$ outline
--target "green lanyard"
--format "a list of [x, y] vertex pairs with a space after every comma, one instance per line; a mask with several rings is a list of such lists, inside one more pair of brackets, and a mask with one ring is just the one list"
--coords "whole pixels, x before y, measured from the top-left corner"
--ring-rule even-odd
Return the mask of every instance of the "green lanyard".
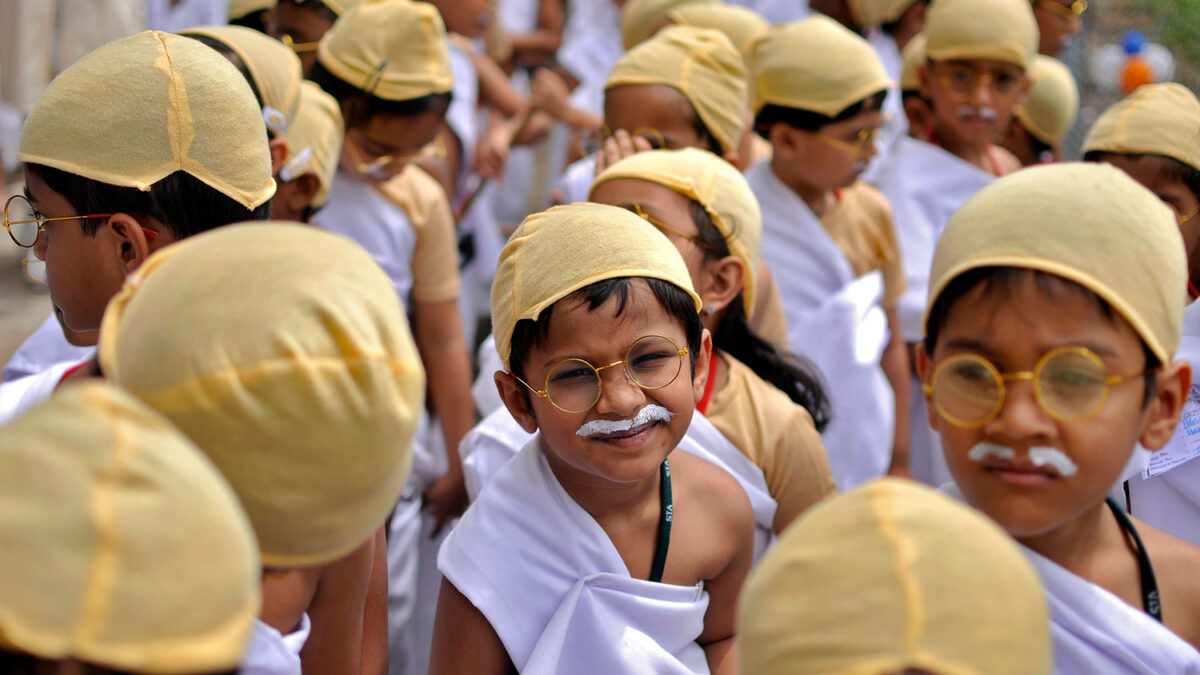
[[669, 546], [671, 525], [673, 517], [673, 508], [670, 472], [668, 460], [664, 459], [660, 469], [660, 490], [661, 512], [658, 534], [658, 540], [649, 581], [661, 583]]

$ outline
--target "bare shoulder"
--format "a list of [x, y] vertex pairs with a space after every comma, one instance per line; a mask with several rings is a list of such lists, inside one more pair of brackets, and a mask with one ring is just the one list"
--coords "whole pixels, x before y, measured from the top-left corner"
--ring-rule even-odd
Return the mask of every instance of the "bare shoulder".
[[726, 531], [753, 530], [754, 525], [753, 514], [748, 498], [740, 484], [725, 470], [703, 459], [685, 451], [677, 451], [670, 454], [672, 484], [676, 504], [684, 504], [702, 514], [712, 526], [719, 527]]
[[1159, 590], [1164, 622], [1171, 630], [1200, 650], [1200, 575], [1196, 572], [1200, 567], [1200, 547], [1137, 520], [1137, 528], [1152, 562]]

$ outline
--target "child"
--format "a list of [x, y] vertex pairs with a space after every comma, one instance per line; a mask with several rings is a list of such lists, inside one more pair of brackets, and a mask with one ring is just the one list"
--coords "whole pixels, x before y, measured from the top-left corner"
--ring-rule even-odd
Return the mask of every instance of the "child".
[[299, 672], [301, 660], [282, 643], [283, 635], [312, 626], [301, 656], [305, 672], [357, 672], [386, 663], [386, 607], [372, 604], [368, 586], [384, 567], [383, 527], [407, 479], [412, 456], [411, 443], [422, 410], [424, 378], [402, 310], [385, 275], [362, 248], [341, 236], [293, 224], [248, 224], [217, 231], [161, 252], [131, 279], [109, 307], [101, 332], [99, 360], [106, 376], [167, 417], [211, 458], [233, 487], [255, 527], [264, 566], [262, 632], [274, 651], [251, 650], [249, 657], [274, 659], [269, 672]]
[[[1184, 310], [1183, 338], [1175, 358], [1200, 365], [1200, 304], [1195, 303], [1200, 283], [1200, 191], [1200, 145], [1194, 141], [1200, 126], [1200, 102], [1190, 90], [1179, 84], [1148, 84], [1104, 112], [1093, 126], [1084, 143], [1085, 160], [1107, 162], [1126, 172], [1171, 207], [1179, 224], [1188, 261], [1190, 303]], [[1129, 508], [1139, 519], [1200, 546], [1200, 464], [1190, 461], [1195, 455], [1188, 421], [1197, 415], [1196, 385], [1192, 386], [1184, 406], [1183, 421], [1162, 451], [1153, 454], [1148, 471], [1127, 483]]]
[[330, 29], [337, 19], [359, 4], [363, 0], [278, 0], [267, 21], [267, 33], [293, 49], [301, 59], [306, 77], [310, 77], [312, 68], [317, 63], [317, 49], [320, 40]]
[[911, 40], [903, 51], [903, 66], [899, 81], [899, 85], [908, 137], [919, 140], [928, 140], [929, 130], [932, 124], [932, 112], [928, 101], [921, 92], [919, 68], [927, 62], [925, 34], [921, 33]]
[[[113, 42], [89, 54], [57, 77], [31, 111], [23, 130], [20, 156], [25, 168], [25, 194], [8, 199], [4, 222], [28, 221], [11, 229], [18, 244], [31, 248], [44, 262], [56, 321], [77, 346], [94, 347], [104, 308], [125, 280], [150, 254], [177, 240], [228, 223], [267, 217], [275, 187], [271, 177], [271, 160], [261, 109], [245, 80], [225, 58], [195, 40], [148, 31]], [[38, 357], [47, 346], [37, 341], [21, 347], [43, 370], [36, 380], [16, 383], [24, 390], [0, 414], [5, 417], [44, 399], [78, 361], [54, 364]], [[63, 338], [52, 331], [41, 331], [52, 355]], [[80, 114], [83, 109], [104, 109], [105, 115]]]
[[1083, 30], [1081, 17], [1088, 7], [1086, 0], [1031, 0], [1039, 31], [1038, 53], [1046, 56], [1055, 57], [1062, 52], [1071, 37]]
[[873, 139], [882, 122], [881, 103], [890, 83], [877, 56], [867, 42], [826, 17], [814, 16], [771, 33], [756, 45], [754, 79], [755, 130], [773, 145], [773, 157], [748, 169], [747, 179], [763, 209], [764, 259], [775, 273], [787, 320], [791, 350], [812, 360], [825, 372], [832, 389], [832, 421], [824, 436], [837, 484], [845, 489], [888, 472], [907, 473], [909, 367], [895, 306], [905, 285], [889, 207], [877, 190], [857, 181], [874, 152]]
[[0, 671], [7, 673], [209, 673], [234, 671], [243, 655], [260, 603], [258, 578], [261, 572], [253, 531], [234, 494], [209, 461], [177, 429], [126, 392], [98, 381], [67, 387], [45, 403], [0, 430], [0, 546], [6, 551], [0, 564]]
[[762, 235], [762, 219], [751, 188], [734, 166], [710, 153], [692, 148], [677, 150], [653, 150], [633, 155], [614, 164], [597, 177], [589, 199], [636, 211], [670, 238], [686, 261], [692, 281], [703, 302], [702, 322], [713, 336], [714, 347], [705, 394], [696, 407], [744, 457], [753, 462], [777, 508], [766, 530], [778, 536], [802, 512], [835, 490], [829, 462], [817, 432], [827, 421], [827, 402], [822, 384], [809, 363], [797, 363], [757, 335], [749, 324], [749, 307], [753, 306]]
[[1025, 166], [1060, 161], [1062, 157], [1062, 142], [1073, 126], [1079, 110], [1079, 99], [1078, 90], [1074, 77], [1066, 66], [1052, 57], [1036, 55], [1029, 73], [1031, 85], [1027, 100], [1014, 109], [1014, 116], [1002, 145], [1014, 155]]
[[705, 383], [711, 344], [697, 313], [701, 306], [679, 253], [653, 226], [625, 209], [580, 203], [529, 217], [517, 230], [503, 251], [492, 296], [496, 343], [507, 371], [494, 376], [506, 406], [526, 431], [540, 433], [492, 479], [445, 542], [438, 561], [445, 578], [439, 600], [430, 672], [560, 672], [580, 664], [596, 672], [734, 672], [733, 606], [752, 559], [753, 516], [746, 498], [729, 475], [689, 454], [672, 452], [683, 436]]
[[799, 675], [811, 673], [858, 673], [869, 675], [904, 673], [1010, 673], [1014, 675], [1050, 675], [1052, 660], [1046, 601], [1035, 570], [1005, 533], [980, 514], [919, 484], [889, 478], [872, 482], [820, 504], [805, 515], [783, 537], [749, 579], [740, 602], [738, 621], [742, 672], [763, 675]]
[[344, 133], [344, 123], [337, 101], [312, 82], [306, 80], [302, 85], [296, 118], [286, 134], [288, 155], [278, 173], [276, 194], [272, 201], [272, 219], [310, 223], [314, 215], [328, 202], [332, 182], [340, 158]]
[[1187, 362], [1171, 360], [1180, 339], [1187, 262], [1173, 216], [1152, 194], [1115, 168], [1076, 163], [1029, 168], [984, 189], [953, 216], [939, 241], [932, 266], [925, 340], [918, 365], [930, 413], [958, 492], [1021, 543], [1041, 575], [1050, 604], [1057, 673], [1180, 673], [1200, 670], [1200, 586], [1195, 571], [1200, 562], [1200, 549], [1130, 518], [1107, 493], [1120, 477], [1138, 443], [1155, 451], [1171, 439], [1192, 378]]
[[[930, 260], [937, 237], [952, 213], [969, 197], [999, 176], [1020, 168], [1020, 163], [1007, 151], [994, 144], [1009, 127], [1014, 108], [1024, 100], [1029, 86], [1025, 73], [1036, 51], [1037, 27], [1028, 0], [938, 0], [928, 7], [925, 30], [927, 62], [918, 69], [922, 94], [929, 104], [933, 116], [927, 132], [928, 142], [902, 137], [881, 163], [875, 165], [865, 179], [879, 187], [891, 205], [907, 286], [896, 305], [902, 336], [912, 351], [921, 339], [921, 316], [926, 298]], [[912, 386], [910, 405], [910, 468], [915, 479], [937, 486], [950, 479], [925, 420], [924, 400]]]

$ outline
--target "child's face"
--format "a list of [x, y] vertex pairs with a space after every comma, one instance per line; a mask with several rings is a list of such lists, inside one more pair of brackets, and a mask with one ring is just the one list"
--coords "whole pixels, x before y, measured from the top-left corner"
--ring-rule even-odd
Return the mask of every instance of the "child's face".
[[[544, 451], [559, 475], [594, 484], [629, 484], [651, 478], [667, 455], [675, 449], [688, 428], [696, 400], [702, 395], [707, 369], [709, 342], [707, 335], [693, 374], [690, 354], [683, 357], [678, 374], [670, 384], [658, 389], [644, 389], [630, 380], [621, 364], [601, 370], [601, 392], [594, 406], [580, 413], [567, 413], [529, 391], [529, 409], [505, 395], [506, 405], [528, 430], [541, 429]], [[541, 345], [530, 350], [525, 359], [525, 381], [537, 390], [546, 387], [547, 377], [563, 359], [578, 358], [598, 367], [625, 360], [632, 344], [648, 335], [664, 335], [682, 349], [687, 346], [684, 328], [664, 310], [645, 281], [633, 280], [625, 310], [617, 316], [619, 298], [615, 295], [594, 311], [571, 299], [555, 305], [547, 337]], [[670, 421], [650, 421], [616, 433], [580, 436], [586, 423], [631, 420], [645, 409], [656, 410], [655, 405], [671, 413]], [[676, 357], [676, 352], [656, 354], [664, 363]], [[516, 387], [523, 387], [518, 383], [508, 394], [520, 394]]]
[[644, 135], [656, 145], [660, 142], [663, 148], [672, 149], [687, 147], [707, 148], [706, 140], [697, 132], [695, 111], [686, 97], [677, 89], [666, 85], [650, 84], [646, 85], [620, 85], [606, 90], [604, 104], [604, 122], [610, 131], [624, 129], [632, 135]]
[[790, 181], [824, 190], [834, 190], [848, 187], [856, 182], [877, 152], [875, 137], [883, 122], [883, 114], [877, 109], [863, 111], [850, 118], [825, 125], [815, 132], [811, 132], [780, 125], [782, 134], [772, 134], [773, 145], [778, 158], [774, 166], [785, 165]]
[[[1162, 398], [1175, 391], [1159, 374], [1160, 388], [1148, 403], [1144, 398], [1145, 356], [1141, 340], [1125, 320], [1107, 318], [1093, 300], [1066, 284], [1054, 283], [1052, 296], [1043, 289], [1032, 274], [1019, 279], [1008, 294], [1002, 289], [985, 292], [984, 285], [977, 286], [952, 305], [930, 357], [922, 353], [918, 363], [924, 385], [932, 385], [934, 369], [954, 355], [977, 354], [989, 360], [1001, 374], [1033, 371], [1048, 352], [1063, 347], [1085, 346], [1097, 355], [1109, 376], [1125, 376], [1125, 380], [1108, 388], [1108, 395], [1093, 417], [1078, 421], [1060, 421], [1039, 404], [1032, 379], [1005, 379], [1003, 405], [994, 419], [974, 429], [956, 425], [937, 412], [934, 398], [926, 390], [931, 425], [939, 431], [947, 465], [967, 500], [1019, 539], [1038, 536], [1055, 530], [1099, 504], [1116, 481], [1139, 440], [1149, 448], [1161, 447], [1170, 437], [1176, 418]], [[1057, 378], [1043, 377], [1043, 399], [1057, 381], [1060, 393], [1084, 380], [1066, 372]], [[1033, 463], [1041, 453], [1056, 460], [1039, 467]], [[968, 391], [957, 400], [976, 405]], [[983, 381], [979, 368], [969, 371]], [[991, 453], [981, 443], [992, 444]], [[954, 400], [948, 394], [942, 404]]]
[[271, 12], [267, 23], [268, 33], [274, 38], [283, 40], [285, 35], [295, 45], [305, 73], [309, 73], [317, 59], [316, 44], [333, 25], [326, 13], [310, 2], [298, 4], [293, 0], [281, 0]]
[[444, 121], [444, 110], [433, 110], [410, 116], [380, 113], [371, 115], [359, 125], [347, 128], [338, 168], [367, 183], [380, 184], [399, 174], [409, 162], [420, 158], [436, 147], [435, 141]]
[[1200, 281], [1200, 208], [1200, 201], [1187, 185], [1176, 177], [1171, 165], [1173, 159], [1150, 155], [1140, 155], [1132, 156], [1109, 153], [1102, 160], [1122, 170], [1153, 193], [1174, 210], [1183, 237], [1189, 263], [1189, 278], [1195, 285]]
[[944, 140], [981, 147], [998, 141], [1007, 130], [1016, 106], [1024, 101], [1027, 95], [1029, 84], [1022, 68], [1009, 62], [989, 59], [974, 59], [957, 61], [931, 61], [921, 68], [922, 92], [931, 102], [940, 135], [951, 137]]
[[[109, 300], [120, 290], [125, 278], [125, 269], [121, 266], [116, 243], [110, 238], [108, 228], [101, 226], [94, 236], [86, 236], [82, 230], [83, 220], [65, 220], [56, 222], [47, 222], [33, 249], [38, 258], [45, 261], [47, 285], [50, 291], [54, 313], [64, 328], [72, 334], [93, 333], [99, 329], [101, 318]], [[80, 215], [64, 196], [52, 190], [36, 172], [25, 171], [25, 180], [31, 204], [45, 218], [65, 217]]]

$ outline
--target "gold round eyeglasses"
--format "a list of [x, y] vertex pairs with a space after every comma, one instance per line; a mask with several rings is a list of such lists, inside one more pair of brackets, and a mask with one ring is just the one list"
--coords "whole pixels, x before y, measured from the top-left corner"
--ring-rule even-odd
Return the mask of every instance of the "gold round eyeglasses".
[[39, 213], [24, 195], [12, 195], [5, 203], [2, 218], [2, 223], [14, 243], [22, 248], [33, 248], [45, 230], [45, 223], [59, 221], [107, 218], [113, 215], [108, 213], [46, 218]]
[[673, 383], [682, 369], [683, 357], [690, 353], [687, 348], [680, 348], [670, 338], [659, 335], [647, 335], [635, 341], [628, 349], [624, 359], [600, 366], [594, 366], [583, 359], [569, 358], [556, 363], [547, 374], [543, 388], [539, 391], [516, 375], [509, 374], [539, 397], [547, 400], [556, 408], [566, 413], [580, 413], [591, 409], [599, 400], [603, 386], [601, 371], [621, 365], [629, 381], [645, 390], [661, 389]]

